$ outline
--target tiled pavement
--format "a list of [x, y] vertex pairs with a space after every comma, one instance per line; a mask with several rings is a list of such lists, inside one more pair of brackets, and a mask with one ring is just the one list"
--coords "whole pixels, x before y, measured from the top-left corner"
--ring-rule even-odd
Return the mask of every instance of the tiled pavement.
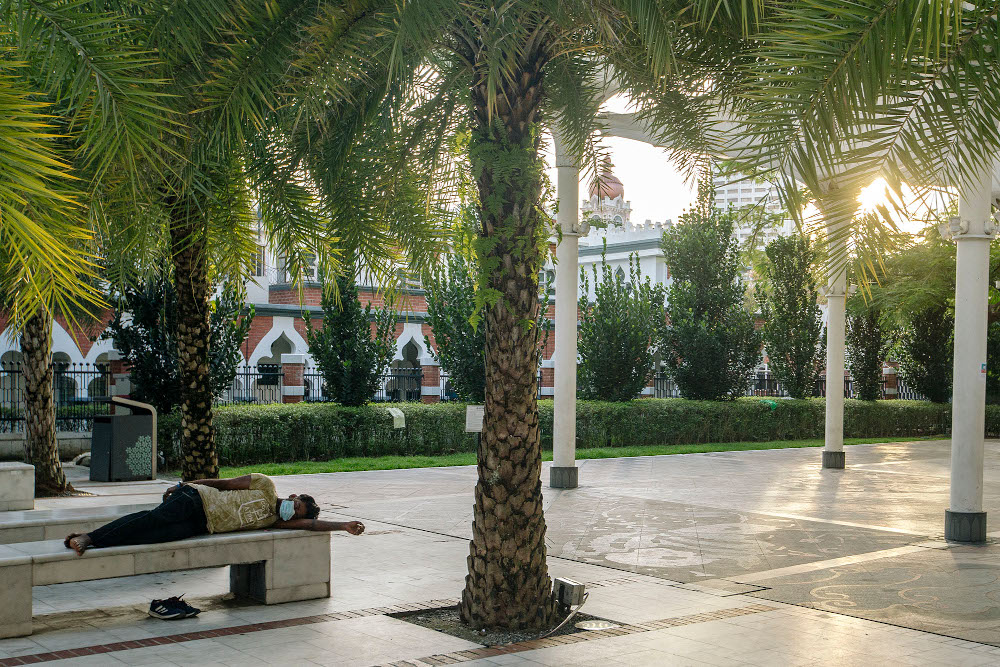
[[[363, 537], [333, 536], [333, 595], [330, 599], [264, 607], [244, 605], [222, 599], [229, 582], [224, 568], [35, 588], [35, 635], [0, 641], [0, 665], [40, 662], [109, 664], [542, 665], [977, 665], [1000, 664], [1000, 546], [957, 547], [940, 541], [948, 478], [948, 442], [848, 447], [848, 471], [822, 471], [814, 449], [581, 461], [581, 488], [570, 492], [544, 488], [551, 573], [591, 583], [586, 613], [616, 621], [622, 628], [494, 650], [386, 616], [394, 610], [435, 606], [460, 594], [464, 577], [475, 468], [449, 468], [277, 477], [280, 492], [313, 492], [329, 516], [363, 518], [369, 529]], [[161, 483], [85, 487], [98, 498], [44, 500], [38, 506], [148, 502], [162, 489]], [[150, 598], [182, 593], [205, 610], [197, 619], [165, 623], [144, 616]], [[986, 509], [995, 517], [1000, 494], [999, 444], [987, 442]]]

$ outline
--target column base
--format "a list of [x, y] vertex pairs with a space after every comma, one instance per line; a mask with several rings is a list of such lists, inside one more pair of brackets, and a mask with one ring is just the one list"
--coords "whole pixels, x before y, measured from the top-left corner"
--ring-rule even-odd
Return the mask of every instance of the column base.
[[845, 453], [843, 450], [839, 451], [830, 451], [824, 450], [822, 453], [822, 467], [826, 469], [844, 469], [846, 461]]
[[945, 518], [945, 539], [949, 541], [972, 543], [984, 543], [986, 539], [986, 512], [954, 512], [946, 509]]
[[578, 487], [578, 478], [579, 468], [575, 466], [567, 467], [560, 467], [552, 466], [550, 469], [550, 488], [561, 488], [570, 489]]

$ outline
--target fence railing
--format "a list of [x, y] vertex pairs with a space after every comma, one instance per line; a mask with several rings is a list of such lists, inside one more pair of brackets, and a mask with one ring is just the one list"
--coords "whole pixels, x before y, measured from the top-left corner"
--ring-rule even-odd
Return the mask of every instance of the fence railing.
[[658, 373], [654, 375], [654, 391], [653, 396], [656, 398], [679, 398], [680, 394], [679, 390], [673, 380], [663, 373]]
[[[744, 393], [745, 396], [769, 397], [787, 397], [788, 393], [771, 373], [757, 373], [749, 380], [747, 388]], [[884, 377], [882, 381], [881, 399], [918, 400], [927, 400], [924, 396], [915, 391], [903, 380], [902, 376], [897, 375], [896, 393], [892, 394], [891, 390], [887, 390], [887, 383]], [[669, 377], [662, 373], [656, 373], [654, 377], [653, 386], [654, 390], [653, 396], [657, 398], [677, 398], [681, 397], [680, 391]], [[845, 375], [844, 386], [844, 392], [845, 398], [856, 398], [856, 384], [851, 377]], [[816, 380], [812, 396], [817, 397], [826, 397], [826, 380], [823, 376]]]
[[284, 375], [279, 364], [260, 364], [255, 367], [244, 367], [238, 370], [234, 379], [229, 388], [220, 396], [216, 398], [216, 404], [222, 405], [243, 404], [259, 404], [278, 403], [282, 402], [282, 387], [284, 383]]
[[[105, 364], [70, 364], [57, 362], [52, 364], [53, 378], [53, 395], [56, 417], [56, 428], [60, 431], [90, 431], [95, 416], [111, 413], [111, 405], [105, 400], [109, 397], [112, 375]], [[25, 394], [24, 371], [22, 363], [0, 363], [0, 432], [23, 432], [25, 419]]]
[[388, 371], [384, 376], [379, 388], [371, 401], [375, 402], [394, 402], [421, 401], [422, 368], [395, 368]]
[[304, 400], [308, 402], [325, 402], [331, 400], [327, 393], [327, 387], [323, 375], [316, 369], [307, 366], [303, 374], [303, 379], [305, 387]]
[[894, 398], [902, 400], [927, 400], [927, 398], [909, 386], [909, 385], [901, 375], [897, 375], [897, 391], [895, 396], [885, 396], [885, 392], [883, 392], [885, 398]]
[[[378, 388], [372, 398], [372, 402], [396, 402], [421, 401], [422, 368], [390, 368], [383, 376]], [[327, 394], [324, 376], [314, 368], [307, 367], [303, 375], [305, 386], [304, 400], [310, 402], [325, 402], [333, 399]]]
[[453, 386], [450, 381], [450, 375], [441, 370], [439, 375], [440, 399], [441, 402], [445, 402], [454, 401], [458, 399], [457, 393], [454, 390]]

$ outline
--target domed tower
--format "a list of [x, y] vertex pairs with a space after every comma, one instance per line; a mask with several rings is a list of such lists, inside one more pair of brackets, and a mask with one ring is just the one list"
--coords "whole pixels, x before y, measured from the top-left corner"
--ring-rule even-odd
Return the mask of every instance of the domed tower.
[[631, 207], [629, 202], [624, 199], [624, 186], [621, 180], [612, 174], [609, 169], [605, 169], [603, 173], [591, 183], [589, 190], [589, 199], [583, 201], [581, 207], [581, 213], [584, 218], [591, 220], [595, 218], [599, 219], [609, 226], [627, 227], [630, 222]]

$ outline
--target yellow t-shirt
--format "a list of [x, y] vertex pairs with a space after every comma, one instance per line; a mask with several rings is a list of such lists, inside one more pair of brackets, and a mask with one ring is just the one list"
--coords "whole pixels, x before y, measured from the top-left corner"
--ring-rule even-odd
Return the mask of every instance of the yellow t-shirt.
[[206, 517], [209, 533], [219, 533], [266, 528], [275, 523], [278, 517], [276, 510], [277, 496], [273, 482], [265, 475], [253, 472], [248, 490], [221, 490], [199, 484], [191, 484], [198, 492], [202, 501]]

